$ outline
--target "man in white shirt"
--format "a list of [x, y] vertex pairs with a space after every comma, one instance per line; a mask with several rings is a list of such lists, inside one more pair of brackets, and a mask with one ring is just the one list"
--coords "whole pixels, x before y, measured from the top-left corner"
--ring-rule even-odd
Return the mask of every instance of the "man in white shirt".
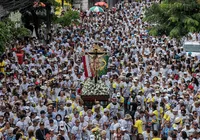
[[41, 110], [40, 113], [40, 121], [43, 121], [44, 122], [48, 120], [49, 119], [45, 116], [46, 112], [43, 110]]
[[28, 132], [31, 131], [35, 132], [34, 133], [35, 135], [36, 130], [39, 129], [38, 122], [39, 124], [39, 120], [35, 119], [34, 118], [33, 123], [32, 125], [28, 127]]
[[55, 124], [53, 119], [50, 119], [49, 122], [49, 124], [46, 128], [50, 130], [51, 129], [53, 129], [53, 131], [56, 135], [58, 132], [58, 126], [59, 125]]
[[108, 116], [109, 114], [109, 109], [105, 108], [107, 109], [104, 109], [104, 114], [99, 121], [99, 122], [101, 126], [101, 128], [104, 128], [104, 125], [109, 122]]
[[29, 125], [30, 124], [27, 124], [26, 120], [25, 122], [25, 117], [26, 116], [22, 115], [21, 114], [20, 121], [17, 122], [16, 126], [18, 127], [26, 133], [25, 135], [27, 135], [27, 129]]
[[49, 131], [50, 134], [49, 137], [50, 140], [57, 140], [57, 137], [54, 133], [54, 128], [50, 128]]
[[122, 127], [121, 129], [121, 133], [122, 137], [121, 139], [124, 140], [130, 140], [130, 136], [126, 133], [126, 129]]
[[151, 125], [146, 125], [146, 132], [145, 130], [142, 134], [144, 138], [144, 140], [149, 140], [153, 138], [153, 132], [151, 130]]
[[80, 126], [80, 121], [78, 119], [75, 121], [75, 125], [73, 126], [71, 131], [72, 137], [73, 140], [80, 140], [82, 136], [82, 130]]
[[37, 114], [40, 115], [40, 113], [42, 110], [46, 112], [47, 112], [47, 108], [44, 104], [44, 102], [41, 98], [39, 101], [39, 105], [37, 106], [36, 107]]

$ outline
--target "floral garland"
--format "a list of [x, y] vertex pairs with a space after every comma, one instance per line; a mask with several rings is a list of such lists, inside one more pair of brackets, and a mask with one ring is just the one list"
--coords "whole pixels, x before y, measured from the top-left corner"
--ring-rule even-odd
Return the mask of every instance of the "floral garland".
[[84, 82], [84, 83], [82, 91], [82, 95], [88, 96], [91, 95], [109, 95], [109, 89], [106, 85], [105, 83], [100, 80], [97, 81], [96, 86], [94, 80], [88, 79]]

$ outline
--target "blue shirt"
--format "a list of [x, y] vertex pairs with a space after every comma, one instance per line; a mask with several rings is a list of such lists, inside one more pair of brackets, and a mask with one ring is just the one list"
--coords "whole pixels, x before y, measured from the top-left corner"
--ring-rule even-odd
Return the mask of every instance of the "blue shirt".
[[168, 137], [170, 131], [173, 131], [173, 128], [171, 126], [170, 128], [166, 127], [164, 129], [163, 127], [162, 134], [163, 136]]

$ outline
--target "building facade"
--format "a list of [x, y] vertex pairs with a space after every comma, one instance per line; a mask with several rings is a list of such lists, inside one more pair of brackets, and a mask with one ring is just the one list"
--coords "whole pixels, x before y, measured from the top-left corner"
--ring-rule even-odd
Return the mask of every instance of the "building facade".
[[79, 8], [84, 11], [89, 9], [90, 7], [94, 6], [95, 3], [100, 1], [104, 1], [108, 3], [109, 7], [110, 8], [114, 7], [115, 4], [121, 1], [122, 0], [74, 0], [73, 3], [74, 1], [73, 5], [75, 8]]

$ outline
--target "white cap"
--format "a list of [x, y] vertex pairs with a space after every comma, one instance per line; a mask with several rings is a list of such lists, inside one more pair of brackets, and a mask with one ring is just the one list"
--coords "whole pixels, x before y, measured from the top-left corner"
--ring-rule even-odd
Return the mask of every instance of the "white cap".
[[95, 140], [95, 136], [94, 135], [90, 135], [90, 140]]
[[127, 130], [123, 127], [121, 127], [121, 131], [125, 131]]
[[49, 128], [50, 131], [54, 131], [54, 128]]
[[177, 132], [178, 128], [177, 126], [173, 128], [175, 129], [173, 130], [176, 130]]
[[104, 110], [104, 114], [106, 112], [109, 112], [109, 109], [105, 108]]
[[121, 95], [119, 91], [117, 94], [117, 97], [120, 97]]
[[64, 121], [60, 121], [59, 126], [65, 126], [65, 122]]
[[178, 110], [176, 107], [171, 111], [175, 112], [179, 111]]
[[34, 120], [40, 120], [40, 117], [38, 116], [36, 116]]
[[64, 125], [62, 125], [59, 127], [61, 128], [59, 129], [64, 131], [65, 129]]
[[67, 102], [67, 104], [71, 103], [72, 105], [72, 101], [71, 100], [67, 100], [66, 104]]

